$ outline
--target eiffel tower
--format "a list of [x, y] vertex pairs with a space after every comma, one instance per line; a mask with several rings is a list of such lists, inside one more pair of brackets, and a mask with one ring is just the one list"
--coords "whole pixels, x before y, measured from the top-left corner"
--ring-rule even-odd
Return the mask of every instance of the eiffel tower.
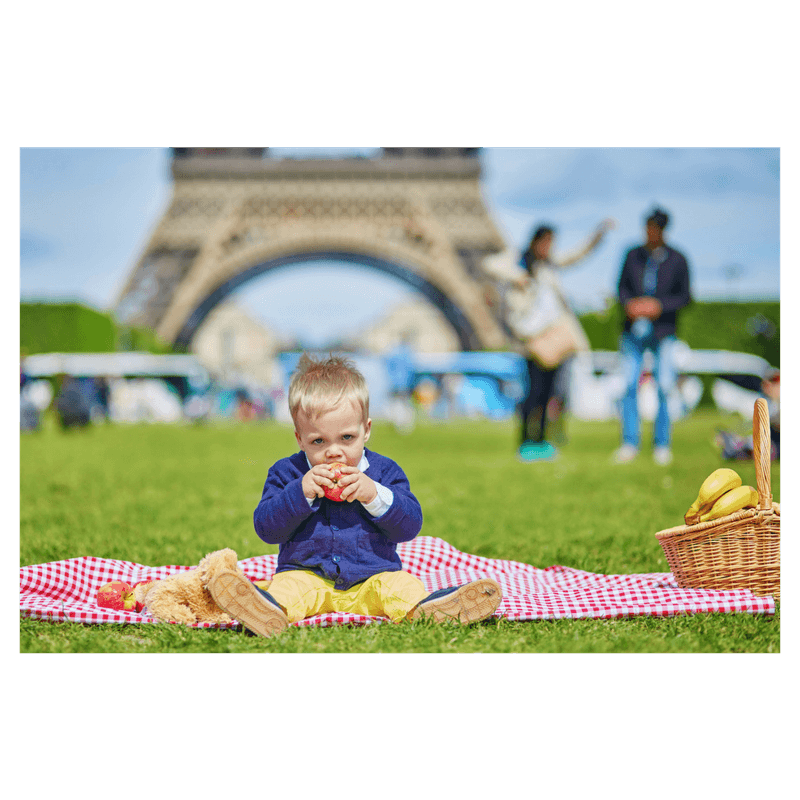
[[114, 312], [123, 325], [149, 328], [184, 351], [209, 311], [239, 286], [277, 267], [331, 259], [367, 266], [408, 283], [438, 307], [456, 332], [463, 350], [503, 349], [509, 342], [497, 312], [496, 296], [479, 271], [480, 258], [503, 249], [505, 245], [482, 200], [480, 148], [381, 148], [378, 156], [331, 159], [272, 158], [268, 148], [171, 148], [172, 199], [123, 287]]

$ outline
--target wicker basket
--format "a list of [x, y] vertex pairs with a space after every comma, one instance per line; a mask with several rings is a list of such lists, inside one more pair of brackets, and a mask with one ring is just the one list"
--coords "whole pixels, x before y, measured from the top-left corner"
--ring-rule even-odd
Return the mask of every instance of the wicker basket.
[[767, 402], [760, 398], [755, 402], [753, 421], [753, 439], [757, 486], [759, 500], [757, 508], [745, 509], [728, 516], [695, 525], [684, 525], [664, 530], [656, 534], [678, 586], [685, 588], [703, 588], [724, 590], [747, 589], [760, 596], [772, 595], [776, 601], [780, 601], [780, 509], [778, 504], [773, 504], [771, 490], [771, 442]]

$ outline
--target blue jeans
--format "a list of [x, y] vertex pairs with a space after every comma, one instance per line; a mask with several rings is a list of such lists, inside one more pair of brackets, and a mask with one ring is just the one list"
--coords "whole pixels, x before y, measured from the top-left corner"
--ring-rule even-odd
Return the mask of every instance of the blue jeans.
[[640, 423], [637, 399], [638, 384], [645, 350], [651, 350], [654, 355], [654, 377], [657, 386], [658, 400], [658, 410], [654, 427], [654, 445], [669, 447], [671, 432], [668, 405], [668, 396], [676, 384], [677, 376], [673, 353], [676, 336], [667, 336], [659, 342], [652, 333], [644, 339], [639, 339], [627, 332], [622, 334], [620, 341], [620, 350], [626, 385], [621, 404], [622, 428], [623, 442], [638, 448], [640, 437]]

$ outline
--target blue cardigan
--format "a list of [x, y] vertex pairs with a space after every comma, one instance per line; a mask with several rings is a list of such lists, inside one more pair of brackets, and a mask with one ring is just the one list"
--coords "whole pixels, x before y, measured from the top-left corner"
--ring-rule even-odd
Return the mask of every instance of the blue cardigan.
[[365, 449], [369, 465], [365, 473], [376, 482], [390, 489], [393, 494], [393, 503], [381, 517], [372, 517], [360, 502], [337, 502], [319, 497], [310, 505], [302, 490], [302, 478], [309, 469], [306, 455], [302, 451], [276, 462], [269, 471], [260, 502], [254, 511], [254, 526], [258, 537], [269, 544], [280, 544], [277, 571], [306, 570], [333, 581], [337, 589], [347, 589], [380, 572], [402, 570], [402, 563], [396, 551], [396, 543], [412, 540], [422, 528], [422, 512], [419, 502], [411, 492], [408, 480], [400, 467], [390, 459]]

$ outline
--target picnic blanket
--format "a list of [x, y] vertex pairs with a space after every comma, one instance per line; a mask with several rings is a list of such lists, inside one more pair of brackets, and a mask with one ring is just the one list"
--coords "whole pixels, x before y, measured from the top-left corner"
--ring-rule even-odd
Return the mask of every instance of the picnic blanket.
[[[397, 547], [405, 569], [420, 578], [429, 591], [488, 577], [497, 581], [503, 590], [503, 601], [494, 615], [513, 621], [588, 618], [607, 619], [640, 616], [668, 616], [693, 613], [732, 612], [773, 615], [776, 606], [772, 597], [757, 597], [748, 590], [728, 591], [679, 588], [670, 573], [605, 575], [559, 566], [541, 569], [520, 562], [482, 557], [461, 552], [440, 538], [420, 536]], [[183, 566], [151, 567], [125, 561], [84, 557], [20, 568], [20, 611], [23, 616], [47, 620], [86, 623], [145, 623], [158, 621], [148, 614], [104, 609], [96, 605], [96, 589], [111, 580], [121, 580], [133, 585], [140, 581], [158, 579], [195, 567]], [[361, 625], [389, 621], [385, 618], [331, 612], [294, 623], [302, 626]], [[251, 581], [271, 578], [277, 566], [277, 554], [242, 559], [238, 564]], [[240, 627], [238, 622], [227, 625], [199, 623], [195, 627]]]

